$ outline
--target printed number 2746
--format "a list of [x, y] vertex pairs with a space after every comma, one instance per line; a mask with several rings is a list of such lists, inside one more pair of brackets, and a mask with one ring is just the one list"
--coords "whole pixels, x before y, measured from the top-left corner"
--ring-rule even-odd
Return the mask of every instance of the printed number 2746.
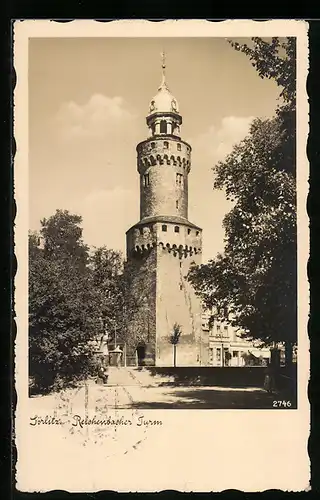
[[291, 401], [281, 400], [283, 401], [273, 401], [273, 405], [271, 406], [278, 408], [290, 408], [291, 406]]

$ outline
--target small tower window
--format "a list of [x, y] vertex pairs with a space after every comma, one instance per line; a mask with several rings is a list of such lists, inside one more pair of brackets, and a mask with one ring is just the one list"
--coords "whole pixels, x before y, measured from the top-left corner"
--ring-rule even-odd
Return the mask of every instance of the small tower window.
[[179, 228], [180, 230], [179, 226], [175, 226], [174, 231], [174, 232], [179, 233]]
[[155, 142], [151, 142], [151, 148], [155, 148]]
[[162, 231], [165, 232], [167, 231], [167, 225], [162, 225]]
[[179, 142], [177, 145], [177, 150], [180, 151], [181, 151], [181, 145]]
[[176, 209], [180, 208], [179, 207], [179, 202], [180, 201], [176, 200]]
[[176, 175], [176, 185], [180, 186], [182, 185], [182, 181], [183, 177], [182, 174], [178, 173]]
[[167, 122], [165, 120], [161, 120], [160, 125], [160, 133], [162, 134], [166, 134], [167, 132]]
[[149, 186], [150, 182], [149, 178], [149, 174], [145, 174], [143, 177], [143, 179], [144, 187], [145, 187]]
[[191, 229], [188, 229], [188, 234], [190, 234], [191, 233]]
[[198, 236], [199, 235], [199, 231], [196, 231], [196, 236]]
[[169, 145], [170, 144], [166, 141], [164, 141], [164, 148], [167, 149], [168, 149]]

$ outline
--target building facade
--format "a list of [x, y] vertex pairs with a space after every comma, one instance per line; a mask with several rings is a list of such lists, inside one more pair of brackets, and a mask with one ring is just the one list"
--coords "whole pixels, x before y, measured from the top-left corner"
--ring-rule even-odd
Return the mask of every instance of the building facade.
[[188, 178], [191, 167], [191, 146], [182, 139], [181, 129], [182, 119], [177, 101], [168, 88], [165, 73], [165, 64], [163, 60], [162, 69], [162, 81], [157, 93], [151, 101], [146, 121], [149, 133], [148, 138], [137, 145], [137, 168], [140, 179], [140, 220], [126, 232], [127, 252], [126, 271], [128, 275], [128, 310], [127, 323], [128, 355], [132, 357], [136, 355], [140, 364], [162, 366], [173, 366], [173, 347], [171, 340], [175, 323], [181, 326], [181, 334], [176, 351], [176, 366], [190, 366], [207, 364], [208, 346], [208, 339], [201, 326], [201, 305], [186, 277], [192, 263], [200, 264], [202, 252], [202, 229], [188, 220]]
[[239, 366], [262, 365], [266, 365], [271, 355], [270, 349], [266, 347], [260, 348], [259, 344], [242, 337], [240, 331], [225, 322], [215, 320], [210, 323], [211, 311], [203, 311], [202, 316], [202, 328], [208, 339], [208, 365], [213, 366]]

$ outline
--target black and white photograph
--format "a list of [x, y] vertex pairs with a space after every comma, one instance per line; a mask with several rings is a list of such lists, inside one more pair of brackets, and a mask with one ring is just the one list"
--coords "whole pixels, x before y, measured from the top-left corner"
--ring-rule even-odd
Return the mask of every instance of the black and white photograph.
[[[256, 37], [229, 29], [224, 36], [141, 35], [137, 33], [112, 36], [53, 36], [42, 34], [28, 38], [27, 91], [28, 108], [26, 146], [28, 152], [26, 209], [27, 259], [27, 346], [28, 424], [32, 428], [62, 427], [64, 439], [71, 433], [83, 433], [85, 443], [99, 439], [92, 428], [131, 426], [134, 422], [145, 431], [152, 427], [159, 436], [167, 410], [190, 410], [190, 419], [204, 410], [248, 410], [267, 410], [266, 416], [284, 411], [298, 412], [300, 403], [298, 376], [301, 362], [304, 367], [307, 337], [306, 321], [299, 335], [299, 283], [304, 284], [306, 269], [299, 270], [299, 239], [306, 236], [305, 215], [299, 220], [299, 177], [306, 179], [308, 166], [304, 151], [297, 146], [297, 123], [307, 123], [297, 104], [298, 58], [297, 35], [275, 30]], [[304, 190], [300, 210], [305, 211]]]

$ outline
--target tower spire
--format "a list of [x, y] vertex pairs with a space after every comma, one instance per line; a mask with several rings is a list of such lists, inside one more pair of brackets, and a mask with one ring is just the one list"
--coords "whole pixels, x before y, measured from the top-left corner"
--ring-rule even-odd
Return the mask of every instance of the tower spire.
[[166, 72], [165, 74], [166, 66], [166, 55], [164, 49], [161, 53], [162, 67], [162, 79], [161, 84], [158, 90], [162, 90], [160, 89], [165, 88], [168, 90], [168, 87], [166, 81]]

